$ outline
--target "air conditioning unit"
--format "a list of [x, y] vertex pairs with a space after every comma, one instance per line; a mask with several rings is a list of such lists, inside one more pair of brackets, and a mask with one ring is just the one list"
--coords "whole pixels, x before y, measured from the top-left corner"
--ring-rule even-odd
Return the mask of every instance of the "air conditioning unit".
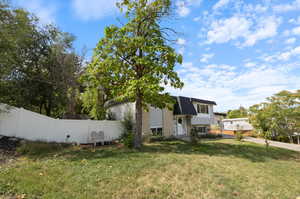
[[96, 145], [96, 144], [100, 142], [100, 143], [104, 144], [105, 139], [105, 135], [103, 131], [97, 131], [99, 132], [95, 131], [92, 131], [90, 134], [90, 139], [91, 143], [93, 143], [95, 147]]

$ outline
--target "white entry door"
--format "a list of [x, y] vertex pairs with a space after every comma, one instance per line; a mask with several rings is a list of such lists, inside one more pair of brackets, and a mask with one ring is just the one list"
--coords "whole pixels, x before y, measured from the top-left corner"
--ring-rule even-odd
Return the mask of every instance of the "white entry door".
[[177, 135], [181, 136], [182, 135], [186, 135], [186, 130], [185, 119], [183, 118], [178, 118], [177, 121]]

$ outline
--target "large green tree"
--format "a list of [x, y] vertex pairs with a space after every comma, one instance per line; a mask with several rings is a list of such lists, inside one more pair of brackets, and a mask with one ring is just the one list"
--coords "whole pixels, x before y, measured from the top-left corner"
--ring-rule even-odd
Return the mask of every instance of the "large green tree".
[[294, 92], [286, 91], [282, 91], [268, 98], [266, 102], [260, 104], [254, 105], [250, 108], [250, 120], [252, 124], [257, 130], [260, 133], [267, 139], [274, 138], [278, 136], [283, 136], [288, 138], [293, 143], [293, 136], [295, 132], [300, 132], [300, 90]]
[[47, 115], [52, 115], [52, 111], [58, 116], [66, 113], [70, 117], [74, 117], [76, 114], [76, 103], [79, 93], [79, 84], [78, 80], [82, 67], [82, 58], [74, 52], [73, 45], [74, 37], [67, 33], [62, 32], [55, 28], [52, 30], [51, 39], [49, 40], [50, 44], [48, 47], [48, 53], [46, 57], [41, 60], [40, 67], [41, 71], [35, 74], [33, 79], [37, 85], [48, 88], [47, 89], [38, 91], [38, 95], [43, 99], [39, 101], [39, 105], [45, 109]]
[[135, 102], [136, 114], [136, 124], [134, 144], [135, 148], [140, 148], [142, 144], [142, 116], [143, 108], [147, 110], [147, 105], [163, 108], [172, 103], [172, 99], [169, 94], [165, 92], [165, 86], [169, 85], [176, 88], [182, 88], [183, 84], [174, 70], [175, 65], [182, 62], [182, 56], [176, 53], [174, 49], [169, 45], [168, 28], [163, 28], [162, 23], [163, 19], [171, 14], [171, 0], [124, 0], [118, 3], [119, 8], [125, 11], [125, 16], [127, 21], [123, 26], [119, 27], [113, 25], [105, 28], [105, 35], [99, 42], [94, 51], [92, 62], [87, 70], [89, 76], [91, 81], [97, 81], [99, 85], [110, 89], [112, 97], [116, 100], [125, 100]]
[[74, 39], [72, 35], [63, 32], [51, 25], [43, 26], [39, 23], [38, 18], [23, 9], [16, 9], [3, 1], [0, 0], [0, 102], [19, 107], [23, 107], [33, 111], [55, 116], [60, 116], [65, 112], [74, 113], [74, 96], [78, 87], [77, 79], [80, 69], [82, 59], [75, 53], [72, 47]]
[[27, 12], [21, 9], [13, 9], [3, 1], [0, 1], [0, 88], [1, 94], [0, 96], [1, 102], [7, 103], [11, 105], [18, 105], [23, 106], [30, 103], [29, 98], [23, 97], [22, 99], [21, 95], [26, 95], [30, 93], [25, 91], [27, 84], [22, 83], [26, 76], [24, 72], [31, 70], [28, 68], [35, 68], [41, 56], [46, 54], [46, 49], [42, 47], [45, 39], [44, 35], [40, 34], [37, 28], [37, 18], [33, 17]]

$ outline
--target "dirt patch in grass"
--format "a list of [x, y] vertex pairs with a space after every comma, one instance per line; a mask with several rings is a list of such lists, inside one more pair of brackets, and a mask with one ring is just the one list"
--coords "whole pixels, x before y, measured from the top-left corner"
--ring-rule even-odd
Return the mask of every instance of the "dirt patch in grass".
[[14, 151], [8, 151], [0, 149], [0, 166], [8, 163], [12, 163], [17, 157], [17, 153]]
[[19, 145], [21, 140], [16, 138], [3, 136], [0, 136], [0, 166], [4, 164], [10, 163], [16, 159], [17, 155], [16, 149]]

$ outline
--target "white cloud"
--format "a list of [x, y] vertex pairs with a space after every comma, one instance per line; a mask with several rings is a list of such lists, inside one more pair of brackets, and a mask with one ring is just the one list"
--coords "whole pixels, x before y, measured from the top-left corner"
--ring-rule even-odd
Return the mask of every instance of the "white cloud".
[[210, 69], [221, 70], [232, 71], [236, 69], [234, 66], [223, 64], [218, 65], [216, 64], [209, 64], [211, 65], [207, 65], [206, 68], [206, 69]]
[[281, 53], [280, 55], [279, 53], [278, 60], [285, 61], [289, 60], [292, 56], [295, 56], [300, 55], [300, 46], [297, 47], [289, 51]]
[[[300, 63], [291, 63], [289, 60], [293, 61], [300, 56], [300, 46], [295, 48], [291, 44], [295, 45], [297, 37], [292, 35], [298, 34], [297, 29], [293, 30], [293, 26], [297, 26], [298, 17], [293, 16], [296, 20], [291, 20], [289, 25], [285, 20], [289, 20], [290, 16], [275, 14], [272, 9], [275, 1], [269, 0], [263, 0], [261, 4], [255, 4], [251, 1], [244, 1], [240, 0], [229, 2], [230, 6], [225, 4], [216, 8], [216, 10], [212, 10], [207, 14], [202, 14], [193, 20], [201, 24], [198, 35], [201, 40], [200, 44], [220, 44], [230, 42], [239, 47], [252, 46], [262, 41], [263, 45], [258, 45], [254, 48], [241, 49], [236, 48], [231, 52], [236, 54], [235, 66], [224, 64], [213, 64], [213, 59], [206, 59], [210, 52], [216, 53], [220, 50], [214, 51], [215, 45], [200, 46], [204, 48], [209, 47], [210, 51], [204, 51], [200, 58], [198, 65], [192, 62], [185, 63], [178, 71], [181, 78], [185, 83], [185, 87], [180, 91], [173, 91], [173, 94], [189, 96], [205, 99], [215, 100], [218, 105], [217, 110], [223, 111], [232, 108], [236, 108], [241, 105], [248, 106], [264, 101], [264, 99], [284, 89], [290, 90], [299, 87], [300, 83], [299, 73]], [[218, 45], [221, 51], [232, 50], [228, 45]], [[221, 56], [218, 63], [223, 59], [227, 62], [231, 63], [230, 58], [225, 56]], [[222, 12], [218, 12], [226, 6], [229, 10]], [[244, 59], [245, 55], [250, 59]], [[286, 2], [280, 0], [276, 2]], [[281, 26], [283, 22], [287, 23]], [[272, 44], [266, 42], [273, 42]]]
[[185, 50], [186, 40], [182, 38], [178, 38], [176, 43], [179, 45], [179, 49], [177, 51], [178, 53], [183, 55]]
[[206, 63], [210, 60], [209, 59], [213, 58], [214, 56], [214, 54], [212, 53], [208, 53], [210, 54], [203, 54], [200, 60], [201, 62]]
[[207, 33], [207, 43], [225, 43], [231, 40], [236, 40], [240, 38], [244, 39], [244, 43], [240, 46], [252, 46], [258, 42], [256, 41], [262, 40], [273, 37], [277, 34], [277, 30], [281, 22], [279, 18], [272, 16], [260, 18], [256, 24], [252, 20], [245, 17], [237, 16], [233, 16], [233, 17], [225, 19], [214, 21], [211, 25], [210, 29]]
[[177, 40], [177, 44], [180, 45], [185, 45], [186, 44], [186, 40], [182, 38], [178, 38]]
[[296, 18], [293, 18], [289, 19], [288, 23], [289, 21], [289, 23], [299, 25], [300, 23], [300, 16]]
[[249, 34], [249, 29], [251, 25], [251, 22], [246, 19], [247, 18], [236, 16], [230, 18], [222, 20], [214, 21], [211, 25], [211, 30], [208, 31], [207, 34], [208, 43], [225, 43], [231, 40], [234, 40], [240, 37], [244, 37]]
[[254, 11], [257, 12], [262, 13], [267, 11], [268, 7], [267, 6], [263, 6], [260, 4], [259, 4], [254, 7]]
[[291, 44], [295, 43], [296, 39], [296, 38], [293, 37], [288, 39], [284, 42], [287, 44]]
[[293, 24], [297, 22], [296, 21], [294, 18], [292, 18], [288, 20], [288, 22]]
[[190, 13], [190, 9], [183, 3], [185, 2], [179, 2], [176, 4], [177, 8], [177, 14], [178, 12], [179, 16], [184, 17], [186, 16]]
[[201, 17], [197, 17], [193, 18], [193, 21], [197, 22], [201, 20]]
[[103, 18], [107, 16], [113, 15], [116, 13], [117, 9], [116, 4], [118, 0], [111, 0], [107, 1], [101, 0], [72, 0], [72, 6], [75, 11], [76, 15], [80, 18], [84, 20], [95, 20]]
[[187, 6], [200, 6], [202, 2], [202, 0], [182, 0], [180, 1], [184, 1]]
[[236, 108], [241, 105], [248, 107], [253, 104], [262, 102], [266, 98], [284, 89], [295, 89], [300, 83], [300, 78], [295, 75], [293, 75], [281, 70], [280, 64], [273, 68], [271, 67], [259, 67], [261, 68], [253, 67], [249, 68], [245, 71], [236, 71], [236, 67], [224, 64], [219, 65], [213, 64], [201, 67], [197, 67], [191, 61], [183, 64], [179, 73], [181, 78], [185, 83], [184, 89], [180, 90], [169, 89], [170, 92], [175, 95], [181, 95], [194, 97], [204, 99], [215, 100], [218, 105], [216, 110], [225, 111], [229, 109]]
[[57, 8], [53, 5], [45, 2], [47, 2], [48, 1], [38, 0], [17, 0], [19, 1], [15, 1], [16, 5], [24, 8], [30, 12], [34, 13], [40, 20], [40, 23], [43, 24], [47, 24], [54, 23], [55, 21], [55, 15]]
[[245, 66], [249, 68], [256, 66], [256, 63], [252, 62], [248, 62], [244, 64], [246, 65]]
[[279, 26], [281, 22], [280, 19], [277, 18], [273, 16], [269, 16], [271, 17], [265, 17], [261, 19], [257, 26], [256, 30], [249, 34], [245, 37], [246, 40], [244, 45], [247, 46], [253, 46], [258, 40], [262, 40], [268, 38], [270, 38], [276, 35], [277, 33], [278, 26]]
[[184, 17], [190, 14], [190, 7], [193, 6], [199, 6], [201, 4], [202, 0], [177, 0], [175, 4], [176, 6], [176, 12], [180, 15], [178, 16]]
[[273, 8], [275, 12], [282, 12], [295, 11], [300, 9], [300, 0], [295, 0], [291, 3], [283, 4], [275, 5]]
[[296, 35], [300, 35], [300, 26], [292, 29], [292, 33]]
[[216, 10], [221, 8], [227, 5], [230, 1], [231, 0], [220, 0], [213, 6], [213, 10]]

